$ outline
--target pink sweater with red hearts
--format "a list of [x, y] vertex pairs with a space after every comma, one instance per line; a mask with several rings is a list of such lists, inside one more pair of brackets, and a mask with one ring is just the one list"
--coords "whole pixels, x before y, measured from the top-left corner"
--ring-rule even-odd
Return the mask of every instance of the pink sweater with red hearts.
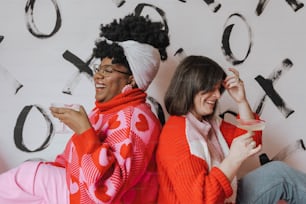
[[161, 128], [160, 122], [152, 112], [149, 105], [145, 103], [146, 98], [146, 94], [139, 89], [132, 89], [125, 92], [104, 103], [96, 102], [96, 106], [92, 111], [89, 116], [93, 128], [89, 129], [83, 133], [79, 135], [74, 134], [68, 142], [63, 153], [58, 156], [53, 164], [59, 166], [66, 168], [67, 182], [70, 194], [70, 203], [133, 203], [156, 203], [158, 188], [155, 159], [154, 153]]

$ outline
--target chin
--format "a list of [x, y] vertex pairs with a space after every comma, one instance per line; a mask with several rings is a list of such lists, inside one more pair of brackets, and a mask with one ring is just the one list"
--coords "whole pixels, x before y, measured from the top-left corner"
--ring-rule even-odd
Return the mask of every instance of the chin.
[[207, 112], [206, 110], [204, 117], [208, 117], [212, 115], [214, 112], [214, 110], [208, 110]]
[[97, 96], [95, 96], [95, 100], [99, 102], [103, 102], [104, 101], [101, 97]]

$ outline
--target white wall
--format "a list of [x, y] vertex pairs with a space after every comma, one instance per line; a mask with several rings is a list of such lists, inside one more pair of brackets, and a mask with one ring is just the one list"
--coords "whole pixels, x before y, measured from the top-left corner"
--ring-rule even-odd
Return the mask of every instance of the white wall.
[[[94, 106], [94, 91], [91, 78], [81, 73], [79, 80], [73, 80], [73, 76], [77, 74], [78, 70], [75, 66], [63, 58], [63, 54], [67, 49], [83, 61], [87, 61], [94, 45], [94, 41], [98, 36], [100, 23], [107, 23], [134, 11], [135, 7], [141, 3], [151, 4], [164, 11], [169, 31], [171, 43], [168, 49], [169, 59], [162, 64], [159, 73], [148, 91], [155, 98], [163, 105], [163, 95], [177, 63], [181, 59], [180, 55], [173, 56], [179, 48], [183, 48], [183, 54], [205, 55], [214, 59], [226, 68], [234, 66], [239, 70], [245, 83], [249, 100], [255, 111], [262, 97], [266, 94], [255, 78], [260, 75], [264, 78], [271, 78], [271, 74], [277, 70], [282, 70], [281, 76], [273, 81], [273, 87], [283, 101], [283, 106], [276, 106], [271, 98], [267, 95], [260, 116], [267, 122], [263, 137], [264, 144], [263, 151], [271, 157], [289, 145], [295, 144], [298, 139], [306, 139], [304, 133], [306, 129], [304, 117], [305, 111], [306, 94], [304, 90], [306, 70], [305, 52], [306, 48], [306, 28], [303, 23], [306, 18], [306, 8], [293, 9], [296, 4], [305, 3], [301, 1], [288, 1], [293, 2], [291, 6], [285, 1], [267, 1], [261, 14], [256, 14], [256, 8], [261, 1], [231, 0], [219, 1], [209, 5], [204, 0], [188, 0], [184, 2], [177, 0], [150, 1], [128, 0], [119, 8], [120, 0], [91, 0], [87, 1], [77, 0], [45, 0], [35, 1], [33, 12], [25, 13], [25, 9], [29, 1], [0, 0], [0, 36], [4, 37], [0, 44], [0, 92], [1, 96], [0, 105], [0, 173], [17, 165], [27, 159], [40, 158], [51, 160], [63, 150], [65, 144], [71, 133], [53, 135], [50, 140], [50, 144], [42, 150], [34, 152], [21, 151], [15, 144], [14, 135], [14, 129], [20, 129], [16, 123], [23, 108], [27, 106], [36, 105], [47, 111], [51, 102], [82, 103], [88, 112]], [[44, 118], [37, 108], [33, 107], [30, 111], [23, 127], [22, 137], [24, 146], [30, 150], [34, 150], [41, 146], [48, 136], [48, 128]], [[239, 60], [244, 59], [241, 63], [233, 65], [231, 60], [224, 54], [222, 47], [222, 38], [225, 28], [232, 24], [233, 28], [229, 39], [230, 47], [235, 58]], [[297, 147], [284, 161], [306, 172], [305, 153]], [[27, 24], [32, 18], [37, 29], [34, 33], [50, 34], [56, 24], [56, 20], [61, 23], [57, 32], [50, 36], [44, 38], [35, 36], [28, 31]], [[229, 97], [225, 94], [221, 101], [220, 113], [229, 110], [237, 110]], [[141, 14], [148, 14], [157, 21], [162, 19], [153, 7], [146, 6]], [[258, 156], [245, 163], [242, 174], [259, 165]], [[71, 87], [70, 80], [76, 83], [71, 95], [65, 94], [61, 91]], [[281, 65], [284, 59], [290, 59], [293, 65], [287, 70]], [[215, 13], [213, 9], [218, 2], [222, 6]], [[294, 112], [288, 116], [284, 110], [286, 107]], [[60, 13], [61, 19], [56, 17], [56, 7]], [[249, 46], [251, 52], [246, 55]], [[17, 92], [17, 87], [22, 86]]]

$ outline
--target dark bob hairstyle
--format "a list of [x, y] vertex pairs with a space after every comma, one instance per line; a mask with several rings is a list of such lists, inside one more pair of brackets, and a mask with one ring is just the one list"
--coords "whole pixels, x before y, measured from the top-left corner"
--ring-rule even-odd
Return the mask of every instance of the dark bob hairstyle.
[[[183, 59], [178, 66], [172, 78], [169, 86], [166, 92], [164, 100], [166, 109], [169, 114], [178, 116], [187, 114], [191, 109], [194, 105], [193, 101], [196, 94], [201, 91], [208, 92], [214, 89], [216, 84], [224, 80], [226, 76], [226, 74], [222, 67], [210, 58], [203, 56], [197, 56], [191, 55]], [[222, 94], [225, 88], [222, 85], [219, 92]]]

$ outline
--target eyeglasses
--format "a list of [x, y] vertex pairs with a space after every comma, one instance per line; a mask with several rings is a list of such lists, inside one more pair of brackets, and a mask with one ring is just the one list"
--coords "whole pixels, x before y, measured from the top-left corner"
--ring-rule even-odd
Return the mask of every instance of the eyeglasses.
[[94, 67], [94, 71], [95, 75], [97, 73], [104, 75], [102, 76], [108, 76], [110, 75], [115, 71], [123, 74], [130, 75], [132, 74], [130, 72], [126, 72], [115, 69], [113, 64], [104, 65], [94, 64], [93, 69]]

